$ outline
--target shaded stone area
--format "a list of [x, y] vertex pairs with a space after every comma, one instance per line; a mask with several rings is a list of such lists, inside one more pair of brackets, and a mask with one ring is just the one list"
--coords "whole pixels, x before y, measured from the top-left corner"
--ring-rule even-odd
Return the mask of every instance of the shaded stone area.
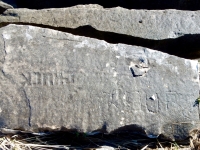
[[[116, 33], [99, 31], [90, 26], [84, 26], [73, 29], [61, 27], [56, 27], [48, 26], [40, 24], [22, 23], [14, 23], [17, 25], [31, 25], [33, 26], [45, 28], [52, 29], [59, 31], [70, 33], [75, 35], [88, 37], [106, 41], [107, 42], [113, 44], [117, 44], [119, 43], [131, 45], [140, 46], [156, 50], [187, 59], [196, 59], [200, 58], [200, 34], [187, 34], [183, 36], [174, 39], [154, 40], [147, 39], [121, 34]], [[3, 23], [2, 26], [6, 26], [10, 24], [9, 23]]]
[[2, 122], [0, 127], [15, 129], [17, 128], [32, 131], [37, 131], [41, 128], [59, 129], [62, 127], [69, 129], [75, 129], [82, 132], [101, 131], [103, 130], [109, 133], [113, 132], [117, 129], [133, 125], [141, 127], [147, 136], [153, 138], [162, 135], [170, 139], [184, 139], [188, 136], [191, 129], [199, 127], [199, 116], [198, 107], [193, 105], [199, 94], [198, 62], [181, 58], [145, 48], [121, 44], [110, 44], [104, 41], [90, 38], [77, 36], [70, 34], [49, 29], [35, 27], [22, 25], [9, 25], [0, 29], [1, 36], [0, 43], [0, 67], [1, 71], [0, 76], [0, 103], [1, 109], [0, 114]]
[[84, 5], [87, 4], [98, 4], [106, 8], [116, 7], [118, 6], [123, 7], [129, 9], [171, 9], [190, 10], [199, 10], [200, 8], [200, 4], [199, 0], [150, 0], [152, 1], [146, 0], [114, 0], [110, 1], [98, 0], [41, 0], [2, 0], [5, 2], [9, 4], [14, 6], [16, 8], [24, 8], [35, 9], [54, 8], [58, 8], [69, 7], [82, 4]]
[[157, 40], [162, 40], [171, 38], [174, 39], [183, 36], [187, 34], [200, 34], [199, 22], [200, 23], [200, 11], [191, 11], [169, 10], [130, 10], [118, 7], [116, 8], [105, 9], [98, 5], [78, 5], [80, 6], [69, 7], [71, 8], [49, 9], [38, 10], [22, 9], [9, 9], [4, 12], [0, 17], [0, 24], [7, 23], [28, 23], [45, 25], [55, 27], [62, 27], [74, 29], [79, 27], [86, 26], [90, 26], [100, 31], [117, 33], [146, 39]]

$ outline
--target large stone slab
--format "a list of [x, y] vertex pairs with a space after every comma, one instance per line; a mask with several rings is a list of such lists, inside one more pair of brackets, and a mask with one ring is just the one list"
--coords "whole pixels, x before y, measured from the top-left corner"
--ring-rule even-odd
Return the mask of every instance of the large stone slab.
[[191, 11], [169, 10], [130, 10], [118, 7], [116, 8], [105, 9], [98, 5], [78, 5], [80, 6], [69, 7], [71, 8], [49, 9], [38, 10], [20, 9], [12, 9], [5, 11], [3, 15], [0, 18], [0, 23], [26, 23], [42, 25], [46, 25], [55, 27], [76, 28], [88, 25], [100, 31], [112, 32], [147, 39], [152, 39], [157, 40], [180, 37], [184, 35], [191, 34], [199, 34], [200, 32], [199, 23], [200, 25], [200, 11]]
[[198, 62], [180, 58], [160, 52], [141, 47], [118, 44], [111, 44], [95, 39], [77, 36], [53, 30], [30, 26], [16, 25], [10, 25], [0, 29], [0, 66], [0, 127], [16, 129], [18, 128], [32, 131], [41, 128], [49, 127], [54, 129], [64, 127], [70, 129], [78, 129], [79, 131], [88, 132], [103, 128], [110, 132], [126, 126], [135, 125], [142, 127], [149, 137], [163, 134], [168, 137], [179, 139], [183, 139], [188, 135], [188, 131], [199, 126], [199, 118], [198, 107], [192, 106], [199, 95]]
[[122, 43], [130, 45], [135, 45], [149, 48], [164, 52], [184, 58], [195, 59], [200, 58], [200, 46], [199, 42], [200, 38], [200, 31], [199, 27], [200, 19], [199, 11], [163, 10], [130, 10], [118, 7], [118, 8], [105, 9], [98, 5], [80, 5], [75, 7], [56, 9], [33, 10], [25, 9], [14, 9], [5, 11], [0, 17], [0, 26], [4, 26], [11, 23], [26, 25], [32, 25], [41, 27], [45, 27], [67, 32], [78, 35], [96, 38], [102, 40], [115, 44], [116, 43]]
[[197, 0], [150, 0], [152, 1], [146, 0], [117, 0], [113, 1], [87, 0], [61, 0], [30, 0], [2, 0], [5, 2], [13, 6], [13, 7], [22, 8], [38, 9], [51, 8], [60, 8], [74, 6], [80, 4], [98, 4], [104, 7], [108, 8], [120, 6], [120, 7], [132, 9], [159, 9], [174, 9], [193, 10], [199, 10], [200, 8], [200, 2]]

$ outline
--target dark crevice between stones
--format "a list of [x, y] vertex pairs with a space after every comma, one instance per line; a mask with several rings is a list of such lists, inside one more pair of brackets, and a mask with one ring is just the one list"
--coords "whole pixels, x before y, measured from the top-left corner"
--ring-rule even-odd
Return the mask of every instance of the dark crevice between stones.
[[32, 112], [32, 108], [30, 103], [30, 99], [29, 99], [25, 90], [23, 88], [22, 92], [23, 91], [26, 101], [29, 111], [28, 124], [30, 128], [31, 126], [31, 122]]
[[5, 13], [3, 12], [7, 10], [6, 8], [0, 7], [0, 14], [1, 14]]
[[56, 8], [69, 7], [77, 5], [96, 4], [98, 4], [106, 8], [116, 7], [118, 6], [129, 9], [150, 9], [148, 10], [155, 9], [171, 9], [190, 10], [199, 10], [200, 8], [200, 1], [198, 0], [115, 0], [111, 1], [97, 0], [2, 0], [5, 2], [11, 5], [16, 8], [22, 8], [37, 9], [52, 8]]
[[[131, 45], [135, 46], [139, 46], [156, 50], [163, 52], [180, 57], [190, 59], [195, 59], [200, 58], [200, 34], [187, 34], [177, 38], [173, 39], [156, 40], [146, 39], [138, 37], [135, 37], [127, 35], [109, 32], [101, 31], [99, 31], [92, 27], [88, 25], [86, 26], [79, 27], [75, 29], [60, 27], [54, 27], [45, 25], [28, 23], [15, 23], [13, 24], [22, 25], [30, 25], [39, 27], [52, 29], [77, 35], [82, 36], [93, 38], [101, 40], [104, 40], [109, 43], [113, 44], [117, 44], [119, 43]], [[11, 23], [5, 23], [0, 25], [2, 27], [7, 25]]]

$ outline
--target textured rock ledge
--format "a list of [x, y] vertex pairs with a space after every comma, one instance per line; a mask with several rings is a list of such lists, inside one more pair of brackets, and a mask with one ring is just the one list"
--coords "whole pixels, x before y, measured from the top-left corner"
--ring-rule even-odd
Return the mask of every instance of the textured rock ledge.
[[145, 48], [120, 44], [109, 44], [104, 41], [83, 37], [73, 35], [49, 29], [40, 28], [31, 26], [24, 26], [10, 25], [0, 29], [1, 38], [0, 39], [0, 70], [0, 128], [19, 128], [27, 130], [35, 130], [48, 127], [52, 128], [58, 128], [65, 127], [69, 129], [77, 129], [80, 131], [88, 132], [104, 128], [109, 132], [130, 125], [137, 125], [143, 128], [147, 135], [151, 137], [163, 134], [170, 138], [183, 139], [188, 136], [188, 130], [199, 127], [199, 119], [198, 108], [193, 106], [194, 102], [199, 95], [199, 89], [198, 62], [180, 58], [156, 51]]
[[200, 34], [200, 28], [199, 26], [200, 22], [200, 11], [191, 11], [169, 10], [130, 10], [118, 7], [116, 8], [105, 9], [98, 5], [78, 5], [80, 6], [69, 7], [71, 8], [49, 9], [40, 10], [18, 9], [12, 9], [5, 11], [3, 15], [0, 18], [0, 24], [7, 22], [14, 23], [27, 23], [47, 25], [49, 26], [58, 27], [75, 28], [88, 25], [100, 31], [112, 32], [122, 34], [129, 35], [146, 39], [153, 39], [158, 40], [172, 38], [176, 38], [188, 34]]
[[152, 1], [146, 0], [120, 0], [110, 1], [90, 0], [81, 0], [81, 3], [80, 0], [41, 0], [31, 0], [33, 1], [25, 0], [1, 0], [11, 5], [16, 8], [26, 8], [35, 9], [54, 8], [60, 8], [73, 6], [81, 4], [98, 4], [106, 8], [110, 8], [119, 6], [124, 8], [133, 9], [151, 9], [155, 10], [155, 9], [159, 10], [164, 9], [172, 9], [191, 10], [199, 10], [200, 8], [200, 2], [197, 0], [150, 0]]

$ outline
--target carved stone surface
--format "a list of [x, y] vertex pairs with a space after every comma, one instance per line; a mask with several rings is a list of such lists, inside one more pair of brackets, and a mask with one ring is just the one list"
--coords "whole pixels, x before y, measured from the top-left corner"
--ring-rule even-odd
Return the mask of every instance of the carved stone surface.
[[105, 9], [98, 5], [78, 5], [80, 6], [69, 7], [71, 8], [49, 9], [38, 10], [20, 9], [11, 9], [6, 11], [0, 18], [0, 23], [10, 22], [27, 23], [46, 25], [56, 27], [77, 28], [77, 27], [89, 25], [98, 30], [103, 31], [112, 32], [122, 34], [129, 35], [146, 39], [153, 39], [158, 40], [162, 39], [175, 38], [188, 34], [199, 34], [200, 32], [199, 24], [200, 24], [200, 11], [191, 11], [169, 10], [130, 10], [118, 7], [116, 8]]
[[120, 44], [111, 44], [95, 39], [77, 36], [53, 30], [30, 26], [16, 25], [10, 25], [0, 29], [0, 68], [0, 127], [16, 129], [21, 128], [27, 130], [35, 130], [48, 127], [53, 128], [58, 128], [65, 127], [69, 129], [78, 129], [79, 131], [88, 132], [103, 128], [110, 132], [122, 127], [129, 125], [137, 125], [143, 128], [149, 137], [161, 134], [171, 138], [183, 139], [188, 135], [188, 131], [193, 128], [199, 127], [199, 119], [198, 108], [193, 105], [199, 94], [199, 89], [198, 62], [181, 58], [145, 48]]

